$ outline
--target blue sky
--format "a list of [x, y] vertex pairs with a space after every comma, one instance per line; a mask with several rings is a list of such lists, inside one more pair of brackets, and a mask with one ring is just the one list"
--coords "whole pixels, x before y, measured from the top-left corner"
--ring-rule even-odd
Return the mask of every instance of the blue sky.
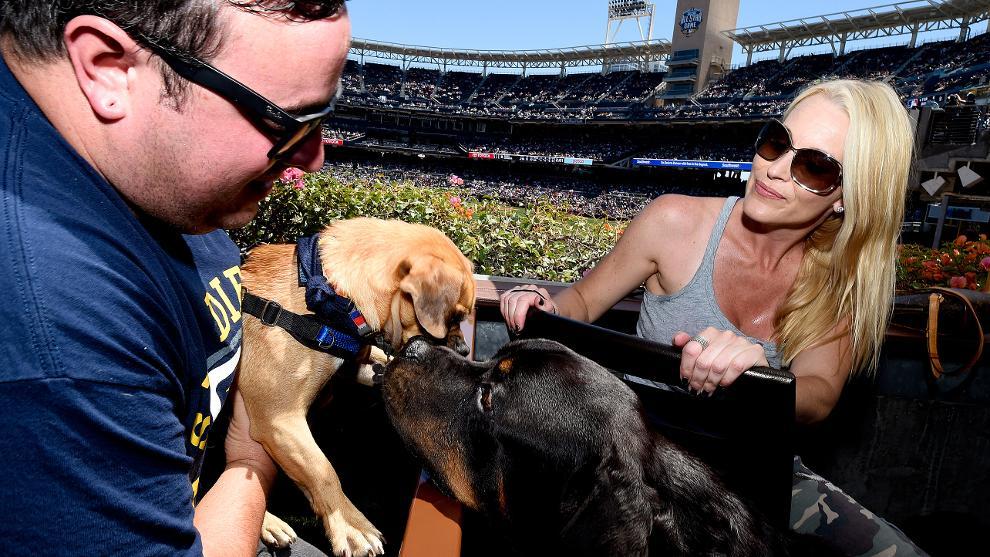
[[[607, 0], [504, 0], [493, 2], [440, 0], [419, 2], [411, 0], [349, 0], [354, 37], [396, 43], [466, 49], [523, 50], [601, 44], [605, 39]], [[831, 0], [827, 2], [794, 0], [740, 0], [739, 27], [866, 8], [890, 3], [876, 0]], [[653, 38], [671, 38], [676, 0], [653, 0], [656, 7]], [[909, 35], [867, 41], [850, 42], [848, 50], [907, 43]], [[639, 32], [630, 19], [623, 24], [617, 40], [639, 40]], [[927, 40], [955, 37], [959, 31], [942, 31]], [[737, 48], [732, 64], [744, 64], [746, 59]], [[986, 22], [976, 25], [974, 33], [986, 32]], [[764, 53], [754, 56], [754, 61], [771, 55]], [[829, 47], [819, 46], [815, 51], [820, 52]]]

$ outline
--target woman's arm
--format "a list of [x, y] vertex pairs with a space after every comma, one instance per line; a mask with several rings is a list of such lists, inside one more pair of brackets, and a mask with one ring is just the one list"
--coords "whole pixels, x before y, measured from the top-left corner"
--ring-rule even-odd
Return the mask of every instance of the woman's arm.
[[501, 311], [509, 327], [517, 331], [522, 329], [529, 308], [534, 307], [585, 322], [595, 321], [619, 301], [651, 276], [659, 272], [658, 254], [662, 239], [670, 237], [675, 230], [680, 238], [687, 232], [682, 226], [692, 224], [684, 220], [691, 213], [683, 208], [683, 196], [665, 195], [656, 199], [632, 220], [615, 246], [586, 276], [552, 298], [545, 290], [529, 285], [513, 289], [503, 294], [501, 300]]
[[[695, 338], [681, 331], [673, 338], [673, 344], [683, 348], [680, 374], [692, 391], [711, 393], [717, 387], [728, 387], [749, 367], [768, 365], [762, 346], [732, 332], [709, 327], [699, 333]], [[807, 349], [798, 354], [791, 363], [790, 370], [796, 377], [796, 397], [795, 416], [798, 423], [810, 424], [824, 420], [831, 412], [838, 400], [850, 372], [852, 359], [850, 336], [845, 333], [830, 341]], [[845, 322], [830, 332], [829, 337], [837, 335], [837, 331], [845, 330]], [[704, 340], [705, 346], [698, 340], [698, 336]]]
[[806, 349], [797, 355], [791, 363], [790, 371], [796, 376], [796, 419], [798, 423], [810, 424], [824, 420], [834, 408], [849, 377], [852, 365], [851, 339], [848, 332], [829, 342]]

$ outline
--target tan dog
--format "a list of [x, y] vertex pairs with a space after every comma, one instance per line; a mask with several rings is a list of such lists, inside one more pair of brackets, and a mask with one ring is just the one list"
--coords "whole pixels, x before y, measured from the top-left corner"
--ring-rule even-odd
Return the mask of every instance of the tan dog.
[[[475, 289], [471, 264], [448, 238], [435, 228], [396, 221], [360, 218], [335, 222], [320, 233], [319, 250], [324, 274], [337, 293], [351, 299], [372, 329], [383, 332], [388, 342], [397, 348], [414, 336], [425, 334], [463, 353], [467, 352], [459, 324], [474, 307]], [[306, 419], [310, 406], [344, 360], [305, 347], [280, 328], [266, 326], [253, 317], [245, 320], [243, 353], [238, 381], [251, 422], [251, 433], [307, 496], [316, 515], [321, 518], [336, 555], [383, 555], [382, 535], [343, 493], [337, 474], [313, 438]], [[287, 310], [306, 315], [305, 288], [298, 286], [295, 245], [267, 245], [254, 248], [242, 269], [244, 287], [254, 294], [277, 302]], [[295, 539], [290, 527], [267, 512], [262, 536], [268, 543], [281, 546]], [[371, 350], [365, 348], [358, 357], [368, 363]]]

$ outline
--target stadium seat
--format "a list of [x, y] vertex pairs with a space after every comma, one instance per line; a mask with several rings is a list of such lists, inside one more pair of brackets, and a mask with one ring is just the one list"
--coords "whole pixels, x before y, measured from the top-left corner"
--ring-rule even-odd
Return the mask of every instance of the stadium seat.
[[[710, 398], [689, 395], [681, 386], [679, 379], [679, 350], [631, 335], [535, 310], [528, 318], [523, 333], [524, 338], [548, 338], [558, 341], [616, 373], [640, 396], [649, 419], [658, 430], [715, 468], [730, 487], [748, 499], [775, 525], [786, 529], [789, 514], [794, 447], [793, 440], [795, 388], [793, 374], [771, 368], [754, 368], [745, 372], [734, 385]], [[483, 521], [465, 512], [454, 502], [440, 495], [424, 478], [414, 499], [400, 553], [401, 557], [459, 557], [463, 552], [488, 555], [486, 546], [491, 535]], [[467, 332], [473, 329], [473, 322], [463, 329]], [[660, 383], [667, 387], [654, 386], [648, 382]]]
[[681, 385], [679, 373], [680, 350], [635, 336], [534, 310], [528, 317], [522, 335], [529, 338], [549, 338], [560, 342], [618, 374], [641, 398], [647, 415], [659, 431], [702, 459], [718, 471], [727, 484], [752, 502], [777, 526], [786, 527], [790, 509], [794, 447], [793, 442], [795, 392], [794, 376], [789, 371], [759, 367], [748, 370], [730, 387], [710, 397], [690, 395]]

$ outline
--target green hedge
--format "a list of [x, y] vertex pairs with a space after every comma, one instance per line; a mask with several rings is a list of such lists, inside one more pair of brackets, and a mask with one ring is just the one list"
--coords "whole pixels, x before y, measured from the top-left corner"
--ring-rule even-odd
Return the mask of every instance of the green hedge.
[[490, 198], [472, 196], [465, 189], [426, 188], [407, 182], [373, 179], [350, 179], [346, 184], [327, 173], [312, 173], [303, 177], [305, 188], [278, 181], [272, 193], [262, 204], [258, 216], [245, 228], [230, 233], [243, 250], [261, 243], [289, 243], [299, 237], [317, 232], [334, 220], [366, 216], [426, 224], [442, 230], [474, 264], [478, 274], [533, 278], [573, 283], [613, 246], [627, 223], [574, 216], [568, 212], [568, 207], [542, 199], [529, 208], [513, 208]]
[[[510, 207], [494, 199], [469, 195], [467, 190], [455, 188], [426, 188], [407, 181], [351, 177], [343, 181], [327, 173], [319, 172], [306, 175], [297, 181], [277, 182], [272, 193], [262, 204], [257, 218], [245, 228], [231, 232], [231, 236], [245, 251], [259, 243], [289, 243], [302, 236], [317, 232], [333, 220], [364, 216], [401, 220], [434, 226], [444, 232], [475, 265], [476, 273], [483, 274], [573, 282], [613, 247], [628, 222], [591, 219], [570, 214], [567, 207], [544, 198], [525, 208]], [[898, 263], [898, 291], [911, 291], [935, 285], [987, 290], [990, 277], [990, 242], [983, 235], [975, 240], [959, 237], [936, 250], [910, 244], [902, 246]]]

